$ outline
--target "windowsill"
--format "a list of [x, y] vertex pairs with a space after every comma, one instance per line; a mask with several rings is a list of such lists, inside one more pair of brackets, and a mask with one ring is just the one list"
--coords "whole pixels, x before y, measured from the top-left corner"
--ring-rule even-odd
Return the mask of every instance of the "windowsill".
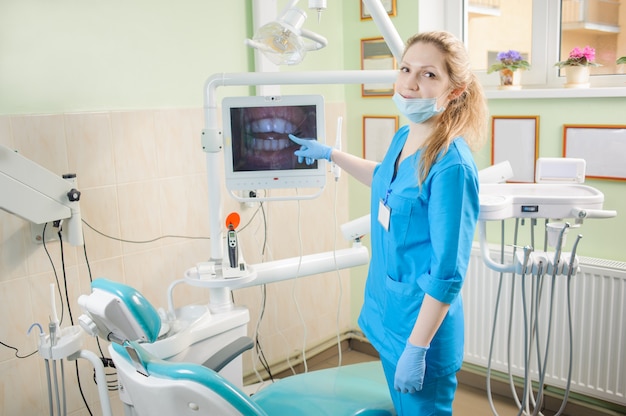
[[517, 90], [500, 90], [493, 87], [485, 87], [485, 94], [488, 99], [531, 99], [586, 98], [624, 97], [626, 97], [626, 86], [622, 87], [594, 87], [578, 89], [574, 88], [534, 88], [530, 87]]

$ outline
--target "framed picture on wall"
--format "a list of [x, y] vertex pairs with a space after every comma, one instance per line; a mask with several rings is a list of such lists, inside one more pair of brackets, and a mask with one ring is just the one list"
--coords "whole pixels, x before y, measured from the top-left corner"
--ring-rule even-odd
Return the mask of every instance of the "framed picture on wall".
[[626, 125], [564, 125], [563, 134], [563, 157], [584, 159], [586, 164], [586, 177], [595, 179], [626, 180], [626, 165], [623, 160], [626, 153]]
[[363, 158], [370, 160], [380, 162], [386, 153], [392, 139], [398, 128], [399, 116], [364, 115], [362, 123], [363, 137]]
[[[396, 16], [396, 0], [379, 0], [383, 5], [384, 8], [389, 16]], [[370, 14], [362, 0], [358, 0], [360, 1], [360, 20], [372, 20], [371, 14]]]
[[[387, 44], [382, 37], [361, 39], [361, 69], [366, 70], [392, 70], [396, 68], [396, 62], [394, 57]], [[393, 95], [394, 87], [393, 83], [370, 83], [366, 84], [362, 84], [362, 97], [388, 97]]]
[[509, 160], [513, 173], [513, 177], [508, 182], [526, 182], [533, 183], [535, 180], [535, 167], [538, 154], [538, 144], [539, 116], [492, 116], [492, 136], [491, 163], [495, 164]]

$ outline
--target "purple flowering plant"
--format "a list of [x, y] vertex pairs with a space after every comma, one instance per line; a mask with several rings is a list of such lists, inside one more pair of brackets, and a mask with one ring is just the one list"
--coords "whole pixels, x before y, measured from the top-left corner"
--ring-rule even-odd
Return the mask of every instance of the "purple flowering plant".
[[493, 64], [488, 68], [487, 73], [490, 73], [507, 69], [511, 71], [515, 71], [519, 69], [524, 70], [531, 68], [529, 62], [524, 59], [518, 51], [512, 50], [505, 51], [497, 53], [497, 60], [499, 61]]
[[567, 59], [563, 61], [558, 62], [554, 65], [560, 68], [568, 66], [599, 66], [601, 65], [595, 62], [595, 49], [589, 46], [585, 46], [583, 49], [576, 47], [571, 50]]

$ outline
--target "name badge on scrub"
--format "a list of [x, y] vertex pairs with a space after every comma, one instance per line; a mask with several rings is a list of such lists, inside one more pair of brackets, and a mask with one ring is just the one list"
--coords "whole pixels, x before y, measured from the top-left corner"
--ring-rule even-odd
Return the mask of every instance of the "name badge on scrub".
[[378, 218], [379, 223], [381, 224], [386, 231], [389, 231], [390, 219], [390, 215], [391, 209], [387, 206], [387, 202], [390, 192], [391, 194], [391, 189], [389, 189], [386, 194], [384, 200], [381, 199], [379, 203]]

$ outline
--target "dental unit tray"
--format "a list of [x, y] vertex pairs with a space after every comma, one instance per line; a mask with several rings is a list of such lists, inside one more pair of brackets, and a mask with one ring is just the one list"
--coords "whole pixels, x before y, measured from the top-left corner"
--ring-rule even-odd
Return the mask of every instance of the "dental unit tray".
[[592, 212], [594, 217], [614, 216], [608, 211], [602, 211], [604, 195], [593, 187], [577, 184], [525, 184], [508, 183], [504, 184], [480, 184], [480, 211], [479, 220], [484, 221], [501, 220], [511, 218], [551, 218], [555, 219], [574, 218], [583, 218]]

